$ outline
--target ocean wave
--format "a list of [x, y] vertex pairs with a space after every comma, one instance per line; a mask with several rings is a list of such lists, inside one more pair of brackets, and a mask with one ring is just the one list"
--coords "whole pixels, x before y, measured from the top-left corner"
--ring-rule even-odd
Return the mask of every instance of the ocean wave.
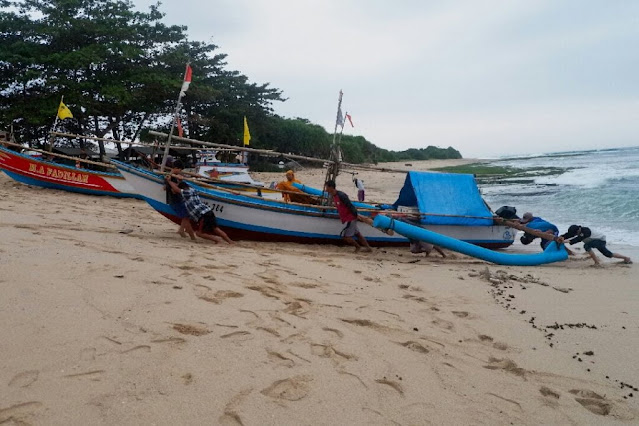
[[587, 167], [569, 170], [562, 174], [557, 176], [546, 176], [535, 178], [535, 184], [545, 184], [566, 185], [577, 186], [587, 188], [594, 188], [603, 186], [612, 181], [621, 181], [639, 177], [639, 169], [632, 169], [614, 168], [604, 164], [596, 167]]

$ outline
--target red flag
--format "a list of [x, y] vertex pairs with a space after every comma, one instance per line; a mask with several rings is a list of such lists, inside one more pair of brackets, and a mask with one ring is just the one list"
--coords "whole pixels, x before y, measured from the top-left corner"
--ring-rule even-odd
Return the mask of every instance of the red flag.
[[346, 113], [345, 116], [349, 122], [352, 128], [353, 127], [354, 127], [350, 114]]
[[181, 90], [181, 97], [185, 94], [188, 89], [191, 82], [192, 74], [192, 69], [189, 63], [188, 65], [187, 63], [186, 67], [184, 79], [183, 84]]
[[179, 137], [183, 137], [183, 129], [180, 117], [178, 115], [177, 120], [177, 127], [178, 135]]

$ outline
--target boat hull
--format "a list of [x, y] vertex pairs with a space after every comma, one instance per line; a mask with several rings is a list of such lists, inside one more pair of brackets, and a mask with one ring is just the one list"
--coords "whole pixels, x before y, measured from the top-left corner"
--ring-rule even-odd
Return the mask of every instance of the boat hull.
[[[253, 197], [248, 197], [237, 192], [232, 193], [204, 187], [195, 186], [202, 200], [212, 208], [218, 220], [218, 224], [233, 238], [262, 241], [310, 243], [308, 244], [342, 244], [341, 232], [344, 227], [339, 218], [335, 209], [328, 209]], [[179, 220], [172, 208], [166, 202], [163, 179], [160, 175], [115, 161], [113, 163], [136, 191], [157, 211], [177, 224]], [[431, 230], [473, 243], [492, 248], [506, 247], [513, 243], [514, 231], [504, 226], [431, 226]], [[408, 239], [400, 235], [390, 236], [368, 225], [361, 223], [359, 229], [372, 246], [401, 246], [408, 245]]]
[[95, 195], [108, 195], [116, 197], [141, 198], [119, 173], [102, 172], [73, 167], [54, 163], [12, 151], [0, 146], [0, 169], [13, 179], [19, 182], [39, 187], [57, 189], [73, 192]]

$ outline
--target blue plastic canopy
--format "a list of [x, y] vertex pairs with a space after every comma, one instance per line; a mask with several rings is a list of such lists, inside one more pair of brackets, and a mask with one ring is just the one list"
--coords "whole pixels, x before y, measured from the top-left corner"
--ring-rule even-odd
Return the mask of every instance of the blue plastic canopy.
[[[432, 225], [490, 226], [493, 222], [491, 213], [481, 196], [473, 175], [409, 171], [407, 174], [405, 182], [397, 200], [393, 205], [397, 210], [397, 206], [417, 207], [420, 213], [435, 214], [422, 216], [420, 223]], [[450, 215], [454, 217], [438, 216], [437, 215]], [[474, 216], [472, 217], [455, 217], [453, 216]]]

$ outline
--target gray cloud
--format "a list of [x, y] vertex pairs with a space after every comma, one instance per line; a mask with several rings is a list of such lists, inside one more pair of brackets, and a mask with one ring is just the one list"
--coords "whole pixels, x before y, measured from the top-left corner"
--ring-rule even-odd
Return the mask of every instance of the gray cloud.
[[[361, 135], [382, 147], [396, 149], [429, 145], [455, 146], [466, 156], [480, 157], [507, 154], [638, 145], [639, 94], [635, 75], [639, 65], [639, 24], [639, 2], [551, 1], [462, 0], [451, 2], [340, 0], [247, 0], [226, 1], [184, 0], [161, 5], [167, 23], [188, 25], [191, 38], [216, 43], [228, 57], [229, 67], [239, 70], [258, 83], [268, 82], [283, 90], [289, 101], [275, 106], [277, 113], [289, 117], [304, 116], [332, 131], [338, 91], [344, 89], [344, 109], [352, 113], [357, 128], [347, 130]], [[147, 7], [151, 1], [136, 1], [137, 8]]]

